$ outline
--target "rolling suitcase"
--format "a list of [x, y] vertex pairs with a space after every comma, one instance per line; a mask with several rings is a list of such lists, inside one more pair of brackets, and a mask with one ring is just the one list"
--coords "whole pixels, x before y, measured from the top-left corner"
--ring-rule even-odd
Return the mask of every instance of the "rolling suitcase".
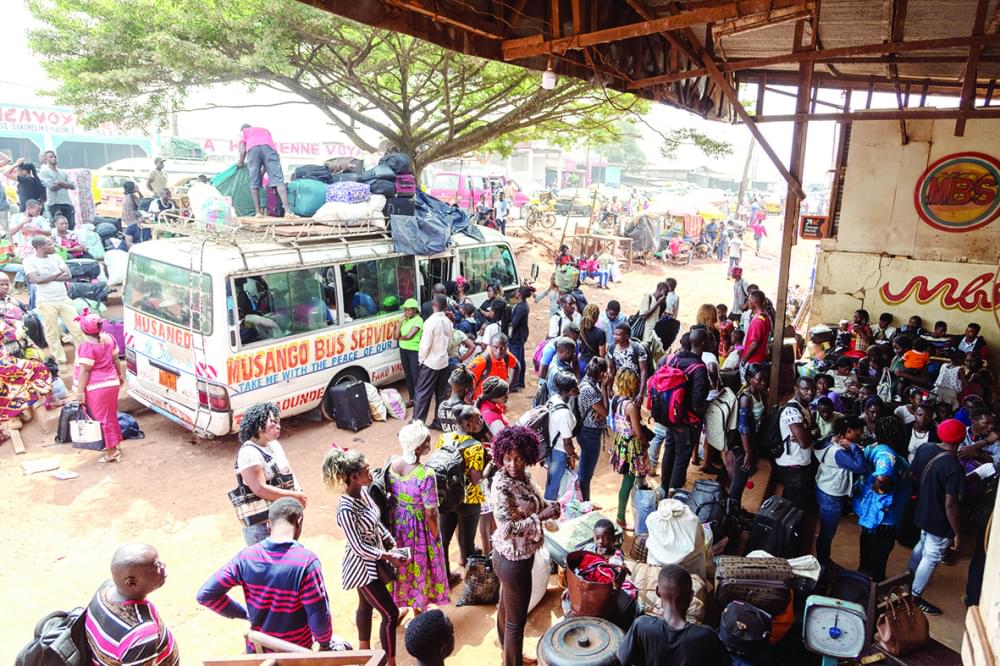
[[779, 614], [787, 608], [792, 594], [789, 584], [792, 578], [792, 570], [787, 561], [781, 558], [752, 558], [732, 556], [720, 556], [716, 558], [715, 586], [717, 599], [722, 607], [737, 600], [752, 604], [774, 616]]
[[335, 385], [328, 394], [331, 402], [332, 414], [337, 427], [355, 432], [371, 425], [371, 413], [364, 383], [357, 381], [353, 381]]
[[797, 553], [799, 538], [799, 525], [803, 516], [803, 511], [795, 507], [789, 500], [776, 496], [772, 496], [764, 501], [754, 519], [749, 542], [749, 551], [763, 550], [775, 557], [795, 557]]
[[124, 320], [107, 320], [104, 325], [102, 330], [111, 336], [115, 340], [118, 347], [118, 355], [120, 358], [125, 356]]

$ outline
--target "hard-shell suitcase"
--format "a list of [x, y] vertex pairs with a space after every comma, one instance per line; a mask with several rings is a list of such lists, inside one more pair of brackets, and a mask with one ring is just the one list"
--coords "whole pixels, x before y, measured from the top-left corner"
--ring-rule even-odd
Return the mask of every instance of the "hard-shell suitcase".
[[333, 417], [337, 427], [355, 432], [371, 425], [371, 415], [366, 390], [363, 383], [356, 381], [335, 385], [328, 394], [331, 402]]
[[107, 320], [104, 325], [102, 330], [109, 335], [115, 340], [118, 347], [118, 353], [119, 357], [124, 357], [125, 353], [124, 320]]
[[775, 557], [793, 557], [798, 555], [799, 525], [803, 516], [803, 511], [795, 507], [789, 500], [776, 496], [772, 496], [763, 502], [755, 517], [749, 542], [749, 550], [763, 550]]
[[295, 215], [302, 217], [312, 217], [326, 202], [326, 183], [316, 180], [306, 178], [298, 180], [294, 180], [287, 185], [289, 205]]

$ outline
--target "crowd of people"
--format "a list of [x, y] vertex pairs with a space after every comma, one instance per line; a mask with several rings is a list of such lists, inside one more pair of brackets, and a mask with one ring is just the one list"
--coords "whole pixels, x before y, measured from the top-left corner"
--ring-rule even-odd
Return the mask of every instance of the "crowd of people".
[[[834, 539], [845, 512], [855, 514], [859, 526], [858, 569], [876, 581], [885, 580], [890, 554], [908, 525], [920, 528], [912, 537], [913, 600], [928, 615], [942, 612], [923, 596], [938, 564], [955, 559], [969, 524], [976, 525], [965, 600], [977, 602], [985, 559], [984, 522], [995, 493], [1000, 452], [986, 342], [974, 322], [959, 336], [950, 336], [943, 321], [927, 331], [917, 316], [897, 328], [892, 313], [883, 313], [874, 327], [863, 309], [833, 328], [812, 330], [810, 360], [799, 364], [790, 401], [770, 407], [770, 348], [785, 329], [776, 329], [774, 305], [763, 291], [743, 277], [741, 242], [733, 236], [727, 272], [733, 294], [728, 303], [702, 303], [693, 322], [680, 323], [681, 285], [672, 276], [656, 284], [629, 316], [618, 300], [589, 304], [580, 287], [587, 279], [608, 288], [615, 259], [598, 255], [576, 258], [563, 246], [553, 269], [576, 269], [577, 282], [569, 288], [554, 276], [544, 292], [524, 283], [508, 298], [496, 283], [478, 307], [467, 295], [464, 280], [434, 285], [429, 301], [406, 300], [398, 340], [412, 420], [398, 432], [400, 453], [384, 461], [369, 461], [360, 450], [330, 449], [321, 470], [328, 489], [340, 496], [335, 519], [345, 536], [341, 588], [357, 594], [356, 635], [335, 635], [320, 559], [300, 543], [308, 499], [280, 443], [281, 415], [273, 403], [254, 404], [241, 418], [232, 500], [247, 546], [209, 578], [197, 594], [198, 603], [226, 617], [248, 621], [254, 630], [295, 646], [340, 650], [371, 647], [374, 614], [379, 616], [378, 642], [391, 666], [398, 657], [397, 632], [408, 612], [405, 647], [422, 665], [442, 664], [454, 647], [454, 627], [443, 612], [472, 557], [488, 557], [501, 584], [496, 623], [505, 666], [534, 663], [523, 651], [535, 553], [544, 547], [544, 531], [560, 519], [567, 488], [586, 504], [604, 452], [618, 482], [616, 527], [633, 532], [627, 512], [636, 490], [655, 488], [666, 498], [690, 485], [691, 463], [721, 481], [738, 507], [761, 459], [769, 458], [783, 496], [806, 513], [798, 550], [830, 564]], [[19, 269], [0, 274], [0, 305], [8, 325], [36, 309], [42, 341], [57, 368], [0, 353], [0, 367], [9, 387], [22, 386], [17, 402], [0, 394], [0, 422], [30, 395], [43, 396], [65, 363], [64, 328], [76, 346], [73, 390], [104, 429], [104, 463], [121, 460], [117, 397], [124, 376], [115, 342], [97, 313], [74, 311], [67, 292], [68, 268], [56, 245], [76, 257], [71, 216], [47, 193], [44, 202], [28, 198], [7, 229], [18, 242]], [[178, 646], [148, 596], [165, 583], [165, 568], [153, 546], [134, 544], [119, 548], [111, 563], [112, 580], [100, 587], [87, 610], [86, 633], [96, 664], [178, 663]], [[670, 565], [660, 571], [661, 617], [635, 620], [617, 654], [623, 665], [663, 663], [666, 653], [688, 664], [726, 663], [729, 657], [713, 630], [688, 624], [685, 615], [693, 593], [691, 575]], [[657, 377], [675, 370], [686, 390], [676, 419], [665, 422], [650, 417]], [[705, 415], [727, 390], [734, 396], [737, 417], [720, 452], [706, 440]], [[457, 502], [445, 502], [430, 458], [444, 449], [461, 456], [463, 487]], [[17, 162], [18, 193], [38, 197], [33, 166]], [[27, 279], [34, 302], [27, 306], [12, 299], [8, 274]], [[523, 390], [534, 390], [532, 408], [521, 415], [508, 412], [509, 396]], [[530, 308], [544, 302], [548, 305], [542, 335], [530, 331]], [[61, 188], [54, 154], [40, 183]], [[124, 233], [128, 245], [147, 240], [137, 219]], [[265, 171], [269, 161], [250, 150], [244, 156]], [[530, 469], [544, 465], [544, 485], [536, 487]], [[157, 210], [171, 207], [169, 191], [162, 188]], [[233, 587], [243, 588], [243, 604], [228, 596]], [[778, 442], [769, 441], [771, 420], [777, 423]], [[766, 230], [753, 229], [758, 248]], [[457, 563], [448, 555], [457, 538]], [[529, 340], [539, 340], [529, 358]]]

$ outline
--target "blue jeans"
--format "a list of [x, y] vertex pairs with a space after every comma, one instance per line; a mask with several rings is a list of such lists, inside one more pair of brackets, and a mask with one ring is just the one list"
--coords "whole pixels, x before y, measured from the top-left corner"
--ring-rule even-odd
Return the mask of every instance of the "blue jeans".
[[518, 364], [518, 368], [510, 388], [525, 388], [525, 362], [524, 358], [525, 348], [525, 342], [509, 341], [509, 351], [515, 358]]
[[243, 527], [243, 533], [246, 544], [251, 546], [261, 542], [269, 537], [269, 528], [267, 520], [253, 525]]
[[580, 456], [578, 465], [579, 483], [581, 494], [584, 501], [590, 501], [590, 485], [601, 453], [601, 436], [604, 429], [592, 428], [584, 426], [580, 429], [577, 439], [580, 451]]
[[816, 557], [822, 563], [829, 562], [833, 538], [836, 533], [839, 522], [842, 516], [845, 497], [831, 495], [816, 487], [816, 499], [819, 510], [820, 529], [816, 544]]
[[655, 470], [659, 466], [660, 450], [661, 446], [665, 438], [667, 428], [664, 425], [654, 422], [652, 429], [654, 436], [650, 441], [649, 446], [649, 453], [650, 467]]
[[26, 284], [26, 278], [22, 266], [19, 264], [4, 264], [0, 269], [4, 272], [12, 275], [12, 285], [16, 285], [17, 283]]
[[937, 566], [942, 560], [952, 540], [947, 537], [940, 537], [921, 530], [920, 539], [913, 551], [909, 564], [909, 569], [915, 573], [911, 591], [915, 596], [921, 596], [929, 583], [932, 575]]
[[567, 468], [567, 456], [565, 452], [553, 449], [547, 461], [547, 478], [544, 495], [545, 500], [556, 500], [558, 497], [559, 486], [563, 476]]

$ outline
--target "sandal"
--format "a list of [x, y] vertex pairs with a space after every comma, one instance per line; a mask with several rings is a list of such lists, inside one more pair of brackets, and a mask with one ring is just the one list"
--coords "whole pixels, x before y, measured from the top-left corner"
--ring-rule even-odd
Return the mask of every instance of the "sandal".
[[99, 460], [100, 463], [112, 463], [121, 461], [121, 454], [120, 450], [116, 450], [116, 452], [112, 455], [105, 453]]

